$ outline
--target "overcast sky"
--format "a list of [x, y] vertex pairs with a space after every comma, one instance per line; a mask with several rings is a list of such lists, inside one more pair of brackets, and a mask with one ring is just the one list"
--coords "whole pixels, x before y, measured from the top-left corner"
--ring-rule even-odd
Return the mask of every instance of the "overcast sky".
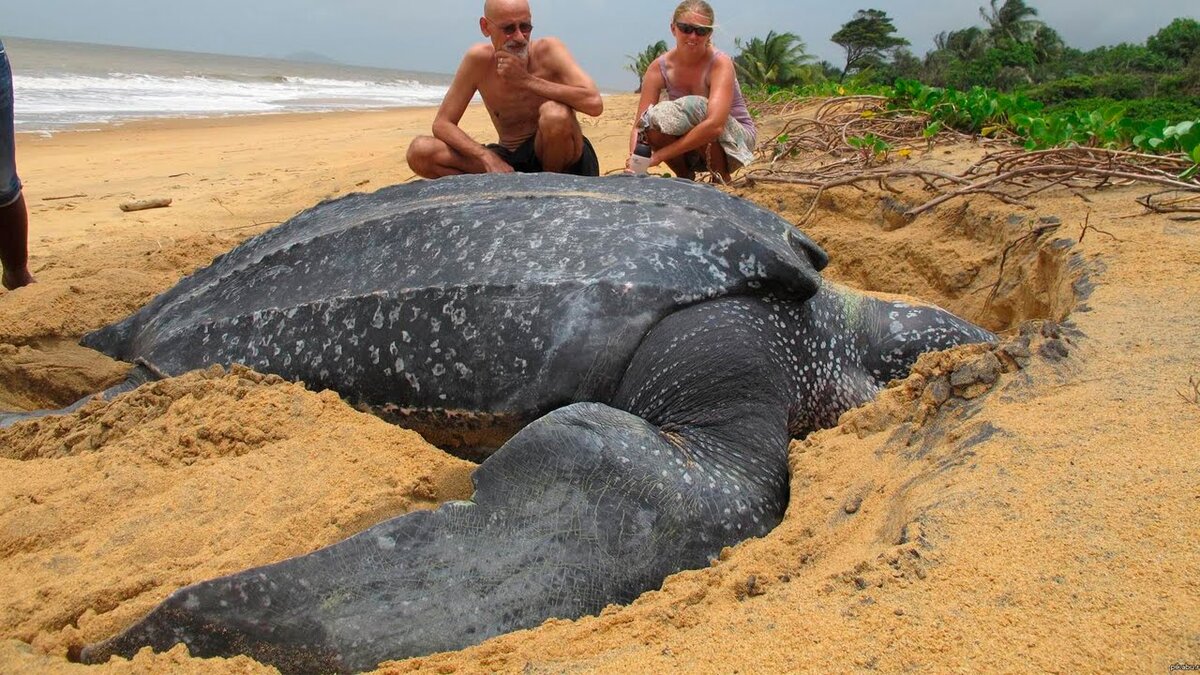
[[[0, 0], [0, 35], [254, 56], [283, 56], [299, 52], [318, 52], [343, 63], [445, 73], [453, 73], [466, 47], [480, 38], [477, 22], [483, 4], [478, 0], [212, 0], [196, 3], [161, 0]], [[844, 53], [828, 39], [859, 7], [884, 9], [919, 56], [931, 48], [935, 33], [981, 23], [979, 8], [986, 0], [869, 0], [860, 4], [814, 0], [710, 0], [717, 14], [716, 46], [736, 54], [734, 39], [766, 35], [771, 30], [798, 34], [818, 58], [840, 64]], [[659, 39], [669, 39], [668, 24], [677, 0], [531, 0], [535, 34], [562, 37], [587, 72], [605, 89], [632, 90], [636, 79], [626, 71], [627, 57]], [[1200, 0], [1029, 0], [1045, 22], [1060, 32], [1068, 44], [1085, 49], [1123, 41], [1140, 42], [1176, 17], [1200, 18]]]

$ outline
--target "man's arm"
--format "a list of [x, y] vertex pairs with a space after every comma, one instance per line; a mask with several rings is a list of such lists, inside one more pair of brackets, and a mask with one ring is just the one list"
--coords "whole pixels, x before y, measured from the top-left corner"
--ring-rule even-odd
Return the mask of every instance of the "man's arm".
[[[538, 57], [542, 66], [552, 73], [553, 80], [532, 76], [522, 68], [509, 69], [513, 76], [522, 79], [521, 71], [528, 77], [523, 84], [532, 92], [543, 98], [560, 102], [577, 111], [593, 117], [599, 117], [603, 111], [603, 100], [594, 82], [575, 61], [560, 39], [549, 37], [538, 40], [539, 47]], [[497, 59], [516, 59], [512, 55], [502, 52], [497, 52]]]
[[432, 130], [435, 137], [463, 156], [476, 159], [483, 164], [488, 172], [511, 172], [512, 168], [495, 153], [473, 139], [458, 126], [465, 111], [478, 89], [477, 84], [491, 63], [490, 51], [480, 44], [468, 50], [459, 67], [435, 117]]

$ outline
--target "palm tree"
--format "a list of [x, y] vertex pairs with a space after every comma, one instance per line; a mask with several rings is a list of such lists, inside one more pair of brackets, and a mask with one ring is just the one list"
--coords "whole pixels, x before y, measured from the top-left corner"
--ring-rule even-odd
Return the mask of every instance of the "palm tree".
[[641, 93], [641, 83], [647, 69], [658, 57], [668, 51], [668, 45], [663, 39], [658, 42], [648, 46], [641, 52], [635, 56], [626, 55], [630, 61], [627, 65], [628, 69], [636, 75], [638, 79], [638, 85], [635, 91], [637, 93]]
[[1041, 25], [1032, 37], [1032, 44], [1038, 64], [1045, 64], [1060, 59], [1066, 47], [1065, 43], [1058, 32], [1048, 26]]
[[1003, 4], [998, 6], [999, 0], [990, 0], [990, 13], [986, 8], [980, 7], [980, 14], [989, 26], [989, 35], [994, 43], [1006, 38], [1022, 43], [1028, 43], [1044, 24], [1035, 18], [1038, 13], [1036, 9], [1028, 5], [1022, 0], [1005, 0]]
[[980, 28], [975, 25], [967, 28], [948, 32], [944, 31], [937, 34], [934, 39], [935, 47], [952, 55], [959, 60], [965, 61], [981, 57], [990, 45], [987, 34]]
[[735, 39], [735, 44], [742, 52], [733, 60], [739, 80], [743, 85], [760, 87], [769, 85], [786, 86], [811, 82], [817, 77], [811, 65], [814, 59], [807, 51], [804, 41], [793, 33], [778, 33], [770, 30], [765, 39], [753, 38], [744, 43], [740, 38]]

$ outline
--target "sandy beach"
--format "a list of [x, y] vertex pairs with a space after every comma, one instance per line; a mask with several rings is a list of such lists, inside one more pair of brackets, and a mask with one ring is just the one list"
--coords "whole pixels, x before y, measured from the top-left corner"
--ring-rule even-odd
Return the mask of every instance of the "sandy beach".
[[[950, 202], [900, 228], [887, 214], [891, 199], [919, 203], [921, 194], [849, 189], [827, 192], [803, 229], [831, 253], [828, 277], [865, 289], [930, 300], [1002, 334], [1000, 347], [967, 347], [922, 358], [913, 374], [831, 428], [790, 445], [791, 491], [786, 519], [770, 534], [726, 550], [710, 568], [680, 573], [630, 605], [499, 637], [467, 650], [385, 664], [383, 672], [748, 672], [943, 671], [1166, 672], [1174, 664], [1200, 664], [1200, 324], [1200, 223], [1144, 213], [1134, 198], [1151, 190], [1133, 186], [1080, 194], [1064, 191], [1039, 194], [1028, 211], [982, 196]], [[334, 395], [238, 368], [197, 372], [144, 386], [114, 401], [0, 431], [0, 670], [11, 673], [84, 672], [66, 654], [125, 628], [183, 585], [315, 550], [388, 517], [470, 496], [470, 463], [449, 456], [414, 433], [355, 410]], [[161, 121], [46, 136], [19, 135], [18, 164], [30, 212], [31, 269], [40, 283], [15, 292], [0, 291], [0, 410], [58, 407], [123, 379], [127, 367], [75, 344], [83, 333], [122, 318], [219, 254], [322, 200], [414, 179], [403, 159], [410, 139], [429, 132], [432, 109]], [[636, 97], [607, 96], [604, 116], [582, 121], [606, 174], [623, 167]], [[200, 660], [179, 647], [166, 654], [142, 653], [85, 672], [274, 672], [248, 659]], [[763, 184], [733, 190], [797, 223], [809, 208], [813, 190]], [[980, 156], [980, 147], [936, 148], [907, 160], [950, 170]], [[484, 109], [472, 105], [462, 126], [478, 140], [495, 138]], [[171, 207], [125, 213], [120, 202], [167, 197]]]

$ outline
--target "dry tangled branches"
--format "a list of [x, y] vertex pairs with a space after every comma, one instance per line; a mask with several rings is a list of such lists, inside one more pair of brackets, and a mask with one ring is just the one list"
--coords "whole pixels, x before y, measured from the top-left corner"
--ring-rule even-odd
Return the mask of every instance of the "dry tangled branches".
[[[931, 140], [923, 135], [929, 124], [929, 116], [911, 111], [886, 110], [886, 98], [875, 96], [849, 96], [829, 99], [802, 99], [772, 109], [768, 103], [766, 117], [770, 126], [779, 126], [778, 130], [760, 143], [756, 153], [759, 162], [774, 166], [781, 161], [788, 162], [815, 154], [827, 156], [813, 158], [817, 164], [825, 164], [840, 157], [849, 157], [839, 163], [859, 166], [871, 163], [873, 153], [852, 146], [852, 139], [871, 137], [899, 151], [927, 145]], [[942, 131], [941, 136], [966, 138], [956, 132]]]
[[1030, 208], [1025, 199], [1052, 188], [1091, 189], [1145, 183], [1167, 188], [1137, 200], [1150, 211], [1200, 213], [1200, 177], [1180, 178], [1193, 164], [1181, 155], [1155, 155], [1087, 147], [1060, 148], [1030, 152], [1006, 144], [956, 175], [918, 166], [878, 165], [877, 161], [894, 155], [907, 156], [917, 149], [930, 147], [936, 142], [971, 141], [994, 142], [944, 130], [931, 133], [929, 116], [913, 111], [885, 110], [885, 98], [870, 96], [832, 98], [821, 103], [814, 99], [769, 105], [766, 126], [779, 129], [775, 134], [764, 134], [757, 151], [758, 160], [733, 181], [735, 185], [761, 181], [800, 184], [818, 189], [804, 221], [812, 214], [824, 189], [875, 182], [881, 190], [900, 192], [893, 184], [899, 181], [917, 181], [933, 197], [903, 213], [909, 220], [952, 199], [983, 193], [1009, 204]]

